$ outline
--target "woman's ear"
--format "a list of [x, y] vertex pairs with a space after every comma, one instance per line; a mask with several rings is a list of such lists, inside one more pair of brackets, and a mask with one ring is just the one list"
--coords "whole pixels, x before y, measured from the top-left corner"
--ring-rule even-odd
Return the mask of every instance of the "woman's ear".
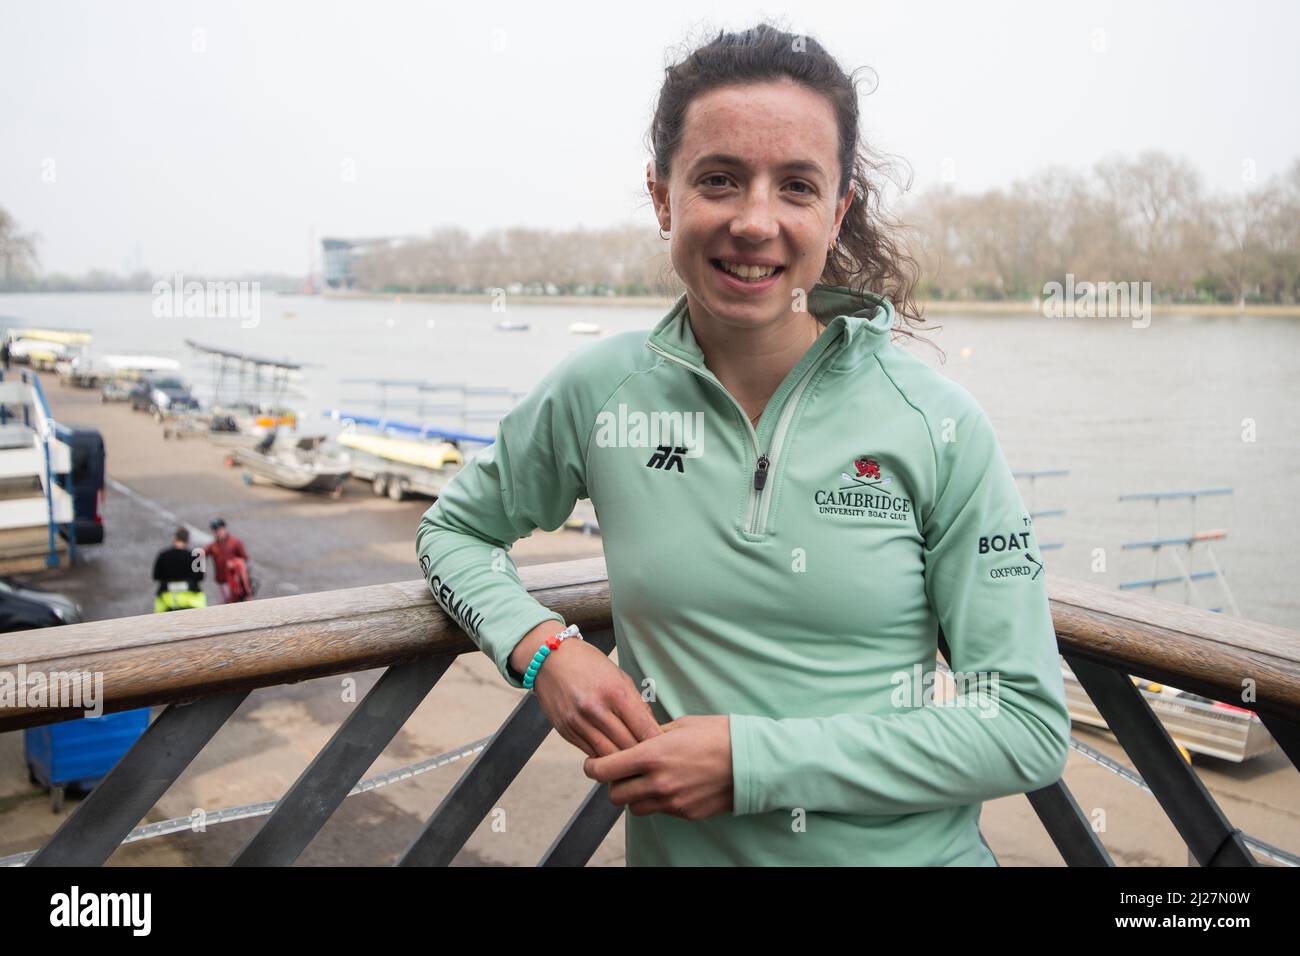
[[846, 192], [845, 196], [837, 201], [836, 210], [836, 215], [832, 231], [833, 238], [832, 243], [838, 241], [838, 237], [843, 219], [855, 196], [855, 192], [852, 181], [850, 187]]
[[647, 162], [646, 173], [647, 190], [653, 202], [656, 216], [661, 230], [670, 230], [670, 215], [667, 190], [666, 185], [657, 181], [653, 160]]

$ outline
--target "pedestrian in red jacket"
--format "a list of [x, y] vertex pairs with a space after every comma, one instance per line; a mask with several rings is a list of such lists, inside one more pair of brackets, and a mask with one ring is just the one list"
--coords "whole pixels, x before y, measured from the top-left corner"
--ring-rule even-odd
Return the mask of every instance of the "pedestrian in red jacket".
[[[215, 539], [204, 547], [205, 556], [211, 559], [214, 576], [221, 590], [224, 604], [245, 600], [251, 596], [246, 565], [249, 559], [241, 539], [229, 533], [223, 518], [216, 518], [209, 522]], [[233, 558], [239, 560], [235, 575], [230, 574], [230, 565]]]

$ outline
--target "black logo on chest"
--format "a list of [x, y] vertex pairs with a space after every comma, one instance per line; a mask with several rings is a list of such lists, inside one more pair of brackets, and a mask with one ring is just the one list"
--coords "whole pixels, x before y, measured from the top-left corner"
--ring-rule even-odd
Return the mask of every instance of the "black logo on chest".
[[674, 469], [678, 472], [684, 474], [684, 467], [683, 456], [687, 454], [688, 448], [683, 446], [658, 445], [654, 454], [646, 464], [647, 467], [665, 471]]

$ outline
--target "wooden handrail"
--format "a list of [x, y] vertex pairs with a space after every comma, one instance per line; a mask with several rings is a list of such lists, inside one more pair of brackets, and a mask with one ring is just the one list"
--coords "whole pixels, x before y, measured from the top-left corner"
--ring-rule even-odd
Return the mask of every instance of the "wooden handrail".
[[[1300, 632], [1128, 592], [1120, 592], [1083, 582], [1047, 575], [1047, 587], [1060, 651], [1222, 701], [1291, 720], [1300, 719]], [[1243, 683], [1246, 678], [1254, 682], [1255, 701], [1243, 702]]]
[[[104, 712], [197, 699], [220, 692], [256, 688], [381, 667], [433, 654], [478, 651], [473, 643], [434, 601], [425, 581], [418, 580], [314, 593], [0, 635], [0, 672], [86, 672], [103, 674]], [[1061, 651], [1227, 702], [1240, 702], [1243, 678], [1255, 681], [1256, 700], [1243, 706], [1290, 720], [1300, 720], [1300, 632], [1232, 618], [1154, 598], [1116, 592], [1096, 585], [1047, 575], [1048, 592]], [[521, 567], [521, 581], [538, 601], [589, 631], [611, 627], [609, 586], [603, 557]], [[84, 716], [80, 709], [0, 707], [0, 732]]]
[[[216, 693], [257, 688], [370, 669], [436, 654], [478, 651], [474, 644], [434, 601], [426, 582], [418, 580], [320, 592], [232, 604], [100, 621], [0, 635], [0, 672], [16, 673], [21, 663], [28, 671], [102, 673], [104, 712], [197, 699]], [[610, 604], [604, 557], [521, 567], [520, 579], [537, 600], [589, 632], [610, 627]], [[84, 716], [82, 709], [0, 707], [0, 732]]]

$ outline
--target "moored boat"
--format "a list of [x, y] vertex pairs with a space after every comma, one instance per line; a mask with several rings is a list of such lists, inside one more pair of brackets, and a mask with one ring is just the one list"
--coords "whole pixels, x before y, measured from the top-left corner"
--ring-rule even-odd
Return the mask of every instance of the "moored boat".
[[418, 424], [382, 419], [330, 410], [325, 415], [345, 426], [336, 439], [338, 444], [348, 449], [352, 459], [351, 473], [354, 478], [371, 482], [373, 493], [400, 501], [412, 493], [436, 497], [460, 469], [465, 459], [460, 448], [460, 442], [490, 444], [493, 438]]
[[289, 447], [276, 447], [275, 432], [269, 432], [254, 448], [236, 448], [231, 457], [233, 464], [244, 467], [245, 482], [250, 483], [259, 478], [288, 489], [309, 492], [329, 492], [336, 496], [341, 495], [344, 483], [350, 471], [351, 459], [346, 453], [333, 452], [324, 448], [325, 436], [319, 435], [301, 437]]

